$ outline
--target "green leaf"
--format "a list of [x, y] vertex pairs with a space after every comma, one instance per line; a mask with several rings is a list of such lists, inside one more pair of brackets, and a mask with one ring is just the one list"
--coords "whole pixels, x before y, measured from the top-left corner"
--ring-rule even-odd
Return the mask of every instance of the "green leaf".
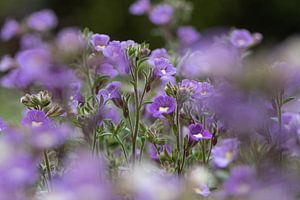
[[283, 105], [295, 99], [297, 97], [289, 97], [283, 101], [282, 105]]

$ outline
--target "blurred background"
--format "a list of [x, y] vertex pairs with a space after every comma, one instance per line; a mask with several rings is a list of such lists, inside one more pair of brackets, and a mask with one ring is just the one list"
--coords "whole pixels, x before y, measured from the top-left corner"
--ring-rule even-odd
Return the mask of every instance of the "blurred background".
[[[161, 38], [154, 35], [151, 31], [154, 27], [148, 20], [146, 16], [133, 16], [128, 13], [128, 7], [136, 0], [0, 0], [0, 21], [1, 27], [6, 17], [11, 16], [19, 20], [26, 16], [32, 12], [46, 8], [50, 8], [54, 10], [58, 16], [59, 20], [59, 28], [69, 26], [76, 26], [81, 28], [88, 27], [94, 32], [103, 33], [110, 35], [112, 39], [121, 40], [133, 39], [138, 42], [145, 41], [151, 43], [151, 48], [163, 47], [164, 43]], [[261, 32], [264, 36], [264, 41], [262, 45], [280, 41], [287, 37], [300, 31], [300, 14], [299, 10], [300, 4], [300, 0], [270, 0], [266, 1], [260, 0], [186, 0], [191, 2], [194, 6], [194, 10], [189, 24], [195, 26], [200, 32], [207, 28], [216, 26], [245, 28], [253, 32]], [[20, 94], [13, 91], [0, 89], [0, 116], [9, 121], [16, 122], [20, 120], [21, 114], [19, 111], [22, 105], [18, 103]], [[6, 43], [0, 42], [0, 57], [5, 53], [9, 53], [13, 54], [17, 49], [17, 42], [10, 42]]]

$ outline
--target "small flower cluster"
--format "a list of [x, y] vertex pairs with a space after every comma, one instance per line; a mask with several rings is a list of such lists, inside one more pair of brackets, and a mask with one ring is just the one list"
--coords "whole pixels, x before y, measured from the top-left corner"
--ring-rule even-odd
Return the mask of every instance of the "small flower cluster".
[[8, 120], [0, 119], [0, 199], [11, 200], [72, 200], [127, 199], [146, 200], [205, 199], [227, 200], [232, 199], [297, 199], [300, 194], [299, 182], [300, 130], [299, 97], [300, 63], [295, 46], [299, 45], [299, 39], [293, 39], [281, 45], [280, 50], [270, 53], [277, 56], [261, 60], [251, 57], [252, 47], [262, 41], [262, 35], [243, 29], [230, 29], [214, 35], [202, 35], [193, 27], [184, 25], [178, 26], [185, 12], [190, 13], [190, 5], [181, 0], [167, 1], [153, 5], [149, 0], [137, 0], [129, 9], [132, 14], [138, 15], [147, 14], [150, 20], [162, 30], [167, 43], [167, 47], [151, 50], [149, 45], [130, 40], [124, 41], [113, 40], [106, 34], [94, 33], [87, 29], [80, 31], [73, 27], [64, 29], [50, 37], [59, 21], [53, 11], [47, 10], [38, 11], [25, 18], [23, 23], [10, 18], [4, 24], [1, 31], [1, 39], [6, 42], [15, 37], [20, 37], [20, 50], [14, 55], [3, 55], [0, 64], [0, 82], [2, 87], [17, 89], [24, 93], [20, 101], [24, 106], [23, 116], [19, 124], [13, 124]]

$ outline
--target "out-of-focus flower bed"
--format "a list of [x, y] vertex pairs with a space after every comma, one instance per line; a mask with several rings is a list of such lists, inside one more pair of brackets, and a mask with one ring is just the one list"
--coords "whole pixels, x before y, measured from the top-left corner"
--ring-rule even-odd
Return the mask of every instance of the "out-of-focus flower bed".
[[[1, 29], [0, 37], [4, 43], [13, 40], [19, 41], [19, 51], [12, 55], [4, 55], [0, 61], [1, 107], [2, 113], [8, 113], [4, 118], [11, 121], [0, 119], [0, 200], [96, 200], [121, 199], [152, 200], [207, 199], [291, 200], [300, 198], [299, 186], [300, 176], [300, 107], [299, 103], [300, 69], [300, 38], [294, 37], [274, 47], [260, 52], [255, 52], [255, 48], [263, 39], [262, 34], [239, 28], [221, 29], [217, 31], [199, 31], [187, 24], [193, 6], [184, 0], [169, 0], [153, 3], [148, 0], [138, 0], [128, 8], [132, 15], [147, 15], [150, 21], [157, 26], [156, 33], [166, 40], [166, 46], [158, 49], [151, 49], [151, 44], [132, 41], [119, 41], [103, 33], [94, 33], [87, 28], [68, 27], [54, 32], [59, 22], [54, 12], [48, 9], [35, 12], [18, 21], [8, 17]], [[14, 107], [16, 89], [21, 95], [19, 106]]]

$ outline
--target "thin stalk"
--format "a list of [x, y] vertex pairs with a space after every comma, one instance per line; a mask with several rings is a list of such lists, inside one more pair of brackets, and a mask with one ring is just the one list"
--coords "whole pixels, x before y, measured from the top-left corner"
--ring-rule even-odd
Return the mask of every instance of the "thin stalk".
[[181, 170], [180, 167], [181, 169], [180, 165], [181, 167], [180, 161], [180, 157], [181, 153], [180, 144], [181, 143], [180, 140], [181, 135], [180, 134], [180, 124], [179, 117], [180, 107], [178, 102], [177, 100], [176, 113], [176, 122], [175, 124], [177, 128], [176, 129], [177, 133], [175, 133], [176, 135], [177, 151], [178, 155], [177, 156], [177, 173], [180, 174], [181, 174]]
[[119, 137], [118, 135], [114, 134], [114, 135], [118, 142], [120, 144], [124, 155], [127, 163], [128, 165], [128, 158], [125, 147], [123, 143]]
[[206, 160], [205, 151], [204, 141], [202, 139], [201, 143], [202, 153], [202, 159], [204, 166], [206, 164]]
[[145, 145], [145, 141], [142, 141], [141, 149], [140, 154], [139, 163], [141, 163], [144, 149]]
[[134, 86], [134, 99], [136, 115], [135, 116], [135, 127], [134, 132], [132, 138], [132, 157], [133, 165], [135, 165], [136, 149], [136, 144], [138, 132], [139, 126], [140, 111], [139, 106], [139, 102], [138, 85], [138, 69], [136, 69], [137, 66], [135, 66], [135, 70], [134, 77], [135, 77]]
[[94, 130], [94, 134], [93, 137], [94, 135], [93, 140], [92, 152], [93, 152], [94, 154], [96, 145], [97, 137], [97, 132], [98, 131]]
[[208, 154], [206, 161], [207, 164], [209, 161], [212, 149], [213, 143], [212, 138], [210, 141], [210, 146]]
[[50, 189], [52, 189], [52, 179], [50, 165], [48, 155], [46, 150], [44, 150], [44, 156], [46, 167], [46, 169], [48, 177], [48, 181], [50, 186]]

